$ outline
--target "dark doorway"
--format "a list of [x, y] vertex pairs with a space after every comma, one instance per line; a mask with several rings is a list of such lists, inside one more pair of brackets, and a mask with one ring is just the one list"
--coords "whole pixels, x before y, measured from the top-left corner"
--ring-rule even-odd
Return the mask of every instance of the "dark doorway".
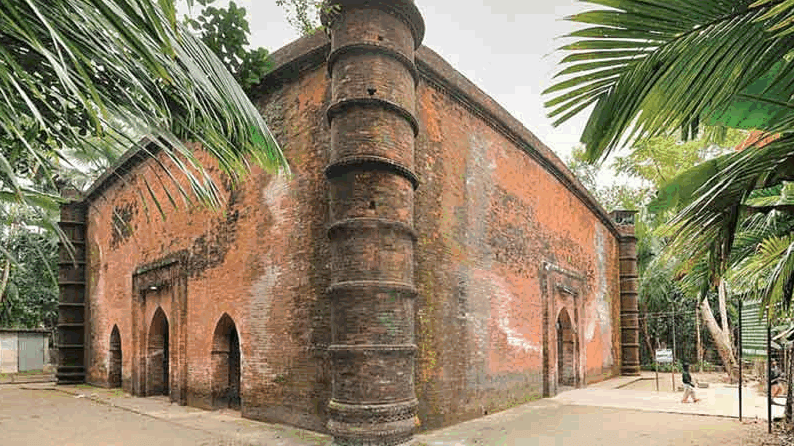
[[562, 309], [558, 317], [556, 326], [557, 330], [557, 370], [558, 384], [561, 386], [576, 386], [575, 361], [575, 343], [573, 327], [570, 317], [566, 309]]
[[120, 335], [118, 327], [114, 325], [110, 338], [109, 351], [109, 367], [108, 386], [112, 388], [122, 387], [122, 353]]
[[241, 406], [240, 390], [241, 386], [241, 359], [239, 338], [234, 321], [225, 313], [219, 321], [216, 327], [213, 339], [212, 362], [213, 375], [212, 388], [213, 408], [230, 408], [239, 410]]
[[169, 326], [168, 321], [162, 309], [158, 308], [154, 316], [149, 330], [147, 360], [147, 388], [146, 395], [169, 395]]

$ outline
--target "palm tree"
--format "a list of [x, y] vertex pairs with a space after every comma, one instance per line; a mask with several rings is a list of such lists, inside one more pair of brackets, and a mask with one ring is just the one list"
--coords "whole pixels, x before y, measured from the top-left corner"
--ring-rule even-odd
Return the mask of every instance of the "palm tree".
[[188, 147], [187, 141], [197, 142], [216, 159], [222, 171], [235, 180], [245, 173], [251, 164], [288, 170], [287, 163], [258, 111], [215, 55], [177, 21], [173, 2], [169, 0], [12, 0], [0, 8], [0, 201], [9, 201], [35, 208], [56, 206], [59, 200], [56, 173], [80, 159], [110, 159], [118, 155], [107, 146], [131, 147], [145, 135], [165, 153], [190, 184], [183, 189], [169, 172], [173, 185], [186, 200], [196, 197], [207, 204], [218, 204], [220, 200], [217, 188]]

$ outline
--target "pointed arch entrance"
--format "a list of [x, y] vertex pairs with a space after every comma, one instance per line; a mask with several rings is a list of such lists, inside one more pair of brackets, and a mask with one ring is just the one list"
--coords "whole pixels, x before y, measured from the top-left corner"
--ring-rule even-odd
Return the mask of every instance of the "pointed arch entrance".
[[558, 316], [556, 325], [557, 331], [557, 374], [559, 386], [576, 386], [576, 366], [575, 362], [577, 346], [575, 340], [573, 324], [567, 310], [563, 307]]
[[541, 267], [541, 295], [543, 302], [543, 397], [553, 397], [566, 387], [579, 387], [585, 382], [586, 358], [581, 349], [583, 335], [580, 316], [583, 311], [582, 290], [586, 288], [586, 279], [584, 274], [564, 268], [551, 262], [542, 262]]
[[225, 408], [240, 409], [241, 405], [240, 389], [241, 385], [241, 360], [239, 336], [234, 322], [228, 314], [224, 314], [217, 323], [213, 338], [211, 357], [212, 375], [212, 404], [214, 408]]
[[154, 315], [150, 326], [147, 344], [147, 358], [146, 391], [146, 396], [157, 395], [169, 395], [169, 327], [168, 320], [162, 308], [158, 307]]
[[109, 350], [108, 383], [109, 387], [113, 388], [122, 387], [122, 354], [120, 334], [118, 327], [115, 324], [110, 335]]

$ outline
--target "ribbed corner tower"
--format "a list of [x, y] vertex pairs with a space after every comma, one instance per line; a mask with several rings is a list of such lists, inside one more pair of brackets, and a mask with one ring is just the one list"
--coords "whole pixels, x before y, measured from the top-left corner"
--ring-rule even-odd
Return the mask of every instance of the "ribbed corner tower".
[[330, 347], [333, 380], [327, 427], [337, 445], [396, 445], [410, 443], [418, 422], [417, 411], [418, 404], [414, 388], [414, 366], [417, 349], [414, 331], [414, 311], [417, 292], [414, 282], [414, 194], [419, 182], [414, 169], [414, 148], [418, 125], [415, 115], [417, 72], [413, 57], [424, 36], [424, 21], [412, 0], [335, 0], [326, 4], [323, 22], [331, 36], [331, 49], [327, 63], [332, 85], [332, 98], [327, 114], [331, 130], [330, 162], [325, 171], [330, 187], [331, 282], [327, 295], [332, 301], [332, 341]]
[[621, 337], [621, 375], [634, 376], [640, 375], [639, 341], [638, 276], [638, 261], [636, 244], [635, 227], [634, 223], [636, 211], [616, 210], [611, 215], [620, 234], [619, 245], [619, 258]]

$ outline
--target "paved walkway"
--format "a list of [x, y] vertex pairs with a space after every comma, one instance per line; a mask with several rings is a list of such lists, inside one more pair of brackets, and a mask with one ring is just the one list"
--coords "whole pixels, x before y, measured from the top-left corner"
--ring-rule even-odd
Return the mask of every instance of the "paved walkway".
[[[68, 409], [74, 419], [59, 428], [69, 430], [70, 422], [82, 425], [86, 421], [78, 419], [98, 410], [91, 407], [96, 403], [106, 406], [109, 412], [127, 411], [127, 420], [131, 422], [130, 412], [152, 420], [145, 426], [155, 432], [162, 431], [162, 444], [242, 446], [254, 445], [293, 446], [322, 446], [330, 444], [330, 436], [282, 425], [266, 423], [241, 418], [238, 411], [206, 411], [201, 409], [173, 404], [165, 397], [154, 397], [140, 398], [131, 396], [118, 389], [106, 389], [83, 385], [57, 386], [49, 383], [9, 386], [8, 393], [13, 392], [13, 386], [21, 390], [43, 391], [70, 399], [68, 402], [56, 397], [61, 406], [68, 405], [74, 409]], [[92, 441], [90, 435], [77, 438], [70, 442], [40, 442], [35, 444], [106, 445], [140, 445], [140, 433], [131, 433], [128, 439], [121, 437], [115, 442]], [[101, 425], [105, 420], [96, 420], [100, 426], [77, 427], [72, 423], [71, 429], [99, 428], [99, 435], [103, 432]], [[193, 432], [183, 441], [173, 443], [174, 437], [182, 439], [188, 432]], [[0, 401], [12, 400], [4, 397], [5, 393], [0, 392]], [[77, 406], [75, 400], [90, 403]], [[158, 444], [146, 441], [147, 446]], [[119, 433], [124, 433], [123, 429], [119, 426]], [[179, 436], [171, 430], [178, 430]], [[42, 413], [41, 418], [47, 417]], [[4, 446], [9, 443], [1, 442]]]
[[[739, 418], [739, 407], [738, 386], [718, 383], [710, 383], [708, 389], [697, 388], [696, 393], [700, 401], [696, 403], [681, 403], [682, 392], [635, 390], [625, 388], [640, 380], [645, 381], [650, 389], [654, 387], [654, 372], [644, 372], [641, 377], [619, 377], [580, 389], [569, 390], [558, 395], [552, 399], [562, 404], [573, 405], [611, 407], [656, 412], [731, 417]], [[743, 417], [767, 420], [767, 398], [745, 384], [742, 397]], [[785, 407], [772, 405], [773, 418], [783, 416]], [[670, 388], [670, 374], [660, 374], [659, 381], [666, 380], [665, 385]], [[680, 375], [676, 375], [676, 383], [680, 386]]]
[[[697, 389], [702, 401], [696, 404], [680, 404], [681, 393], [626, 389], [643, 383], [635, 377], [618, 377], [586, 388], [567, 391], [554, 398], [541, 400], [443, 429], [416, 435], [418, 446], [468, 446], [581, 444], [615, 446], [615, 439], [623, 440], [619, 444], [641, 444], [645, 446], [690, 444], [724, 446], [753, 444], [744, 439], [762, 436], [766, 423], [742, 424], [731, 418], [738, 415], [738, 389], [712, 383], [709, 389]], [[38, 445], [138, 445], [156, 446], [174, 444], [215, 446], [221, 445], [327, 446], [332, 442], [329, 436], [290, 427], [247, 420], [232, 411], [209, 411], [171, 404], [166, 397], [135, 398], [117, 389], [104, 389], [84, 385], [56, 386], [50, 383], [0, 386], [0, 428], [3, 432], [3, 445], [27, 445], [30, 432], [36, 432]], [[744, 412], [747, 419], [765, 418], [766, 409], [764, 397], [746, 388]], [[692, 417], [705, 414], [712, 417]]]

